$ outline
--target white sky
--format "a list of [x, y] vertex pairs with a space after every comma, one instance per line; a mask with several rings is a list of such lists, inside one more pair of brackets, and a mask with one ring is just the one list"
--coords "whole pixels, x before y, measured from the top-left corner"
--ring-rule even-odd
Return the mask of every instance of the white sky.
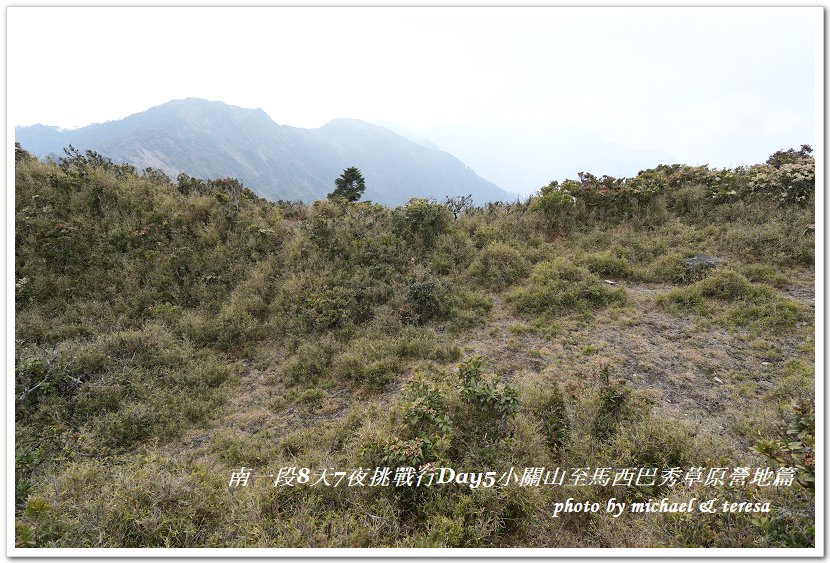
[[815, 142], [816, 132], [817, 45], [821, 46], [821, 9], [722, 8], [400, 8], [57, 8], [7, 7], [7, 111], [9, 126], [41, 123], [69, 128], [120, 118], [176, 98], [200, 97], [249, 108], [262, 107], [277, 123], [314, 128], [338, 116], [397, 123], [419, 133], [447, 126], [458, 131], [456, 144], [463, 143], [463, 128], [498, 122], [567, 131], [578, 128], [628, 149], [659, 149], [683, 162], [731, 165], [761, 161], [775, 149]]

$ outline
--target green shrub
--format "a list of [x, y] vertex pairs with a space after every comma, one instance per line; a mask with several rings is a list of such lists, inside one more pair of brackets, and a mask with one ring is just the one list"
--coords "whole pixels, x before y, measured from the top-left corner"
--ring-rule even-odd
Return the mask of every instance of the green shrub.
[[706, 187], [704, 183], [691, 183], [685, 182], [680, 184], [675, 188], [667, 191], [666, 195], [668, 207], [678, 216], [695, 223], [703, 223], [711, 213], [712, 204], [711, 200], [708, 196]]
[[709, 300], [718, 300], [728, 302], [740, 300], [759, 301], [770, 297], [769, 291], [762, 286], [756, 286], [752, 284], [743, 276], [733, 270], [723, 269], [715, 271], [702, 280], [686, 287], [672, 289], [664, 294], [658, 296], [657, 301], [663, 308], [671, 312], [693, 312], [706, 317], [714, 312], [713, 303]]
[[674, 288], [665, 293], [658, 295], [656, 300], [663, 310], [674, 314], [693, 313], [702, 316], [708, 316], [714, 313], [715, 309], [714, 305], [702, 295], [699, 286], [694, 285], [688, 287]]
[[804, 154], [797, 157], [783, 158], [770, 157], [771, 160], [775, 159], [775, 164], [761, 164], [753, 166], [749, 169], [747, 183], [749, 191], [754, 194], [762, 194], [775, 200], [782, 204], [807, 204], [813, 198], [815, 189], [815, 162], [809, 154]]
[[703, 316], [713, 316], [716, 312], [718, 302], [722, 312], [717, 318], [718, 322], [730, 326], [746, 326], [758, 331], [769, 330], [776, 334], [791, 329], [804, 318], [801, 306], [791, 300], [778, 297], [769, 286], [752, 283], [739, 273], [729, 269], [717, 270], [699, 282], [683, 288], [675, 288], [657, 297], [657, 302], [665, 310], [676, 314], [683, 313], [693, 313]]
[[729, 322], [739, 326], [750, 326], [762, 331], [766, 329], [777, 335], [792, 329], [805, 318], [803, 309], [800, 305], [789, 299], [771, 298], [770, 300], [753, 303], [742, 304], [731, 308], [726, 315]]
[[511, 285], [518, 280], [526, 276], [530, 269], [530, 265], [515, 248], [501, 242], [490, 242], [476, 256], [469, 267], [468, 272], [472, 279], [482, 286], [494, 290], [501, 290]]
[[440, 275], [446, 275], [465, 270], [473, 259], [476, 251], [471, 239], [463, 230], [456, 228], [441, 235], [436, 242], [435, 249], [430, 259], [429, 265], [431, 270]]
[[445, 318], [449, 311], [449, 304], [448, 299], [449, 289], [446, 283], [427, 269], [418, 264], [412, 271], [407, 281], [407, 295], [410, 308], [409, 315], [412, 321], [416, 323], [423, 323], [433, 319]]
[[789, 278], [769, 265], [761, 263], [755, 263], [746, 265], [740, 269], [740, 273], [746, 277], [751, 282], [765, 284], [781, 288], [790, 284]]
[[484, 323], [493, 307], [493, 300], [487, 293], [481, 290], [471, 291], [459, 288], [449, 296], [450, 314], [449, 313], [450, 324], [449, 328], [454, 332], [458, 332]]
[[708, 179], [707, 185], [709, 197], [715, 202], [721, 204], [737, 200], [743, 195], [740, 183], [742, 176], [742, 170], [721, 169], [719, 170], [713, 170]]
[[461, 363], [459, 367], [458, 374], [461, 384], [461, 392], [467, 403], [473, 407], [474, 414], [472, 420], [483, 425], [496, 423], [497, 429], [502, 427], [517, 411], [519, 402], [518, 392], [515, 386], [502, 384], [500, 377], [495, 375], [488, 378], [484, 376], [482, 366], [482, 359], [476, 354]]
[[794, 402], [787, 420], [781, 424], [780, 436], [757, 443], [752, 449], [784, 467], [793, 467], [797, 469], [797, 481], [803, 486], [813, 490], [815, 486], [815, 406], [814, 401], [801, 399]]
[[557, 182], [554, 181], [541, 189], [539, 194], [531, 200], [530, 209], [541, 213], [545, 218], [549, 227], [555, 229], [559, 232], [568, 232], [574, 224], [574, 218], [576, 214], [576, 200], [571, 193]]
[[507, 301], [517, 313], [528, 316], [540, 316], [553, 317], [572, 312], [580, 312], [598, 308], [603, 308], [616, 303], [624, 303], [626, 299], [625, 292], [622, 288], [611, 288], [585, 268], [559, 259], [552, 261], [545, 261], [536, 266], [526, 284], [513, 290], [506, 294]]
[[407, 358], [433, 360], [444, 362], [457, 360], [461, 353], [457, 345], [444, 342], [431, 328], [407, 326], [402, 328], [395, 340], [394, 353], [402, 358]]
[[224, 308], [216, 320], [216, 325], [214, 329], [216, 335], [215, 340], [218, 347], [223, 350], [229, 351], [238, 349], [246, 344], [248, 341], [257, 337], [261, 327], [251, 313], [245, 309], [228, 307]]
[[331, 287], [322, 287], [314, 291], [299, 296], [299, 313], [307, 319], [307, 326], [313, 330], [322, 330], [336, 328], [348, 323], [351, 318], [350, 312], [351, 308], [351, 297], [346, 289], [340, 285]]
[[89, 434], [100, 446], [113, 450], [127, 450], [152, 438], [169, 438], [179, 435], [187, 424], [208, 420], [223, 401], [219, 388], [233, 373], [234, 365], [220, 362], [210, 351], [196, 349], [159, 325], [149, 325], [139, 330], [128, 330], [103, 335], [89, 341], [66, 342], [56, 350], [25, 348], [19, 350], [17, 384], [18, 416], [33, 426], [32, 431], [48, 433], [59, 429]]
[[678, 253], [670, 253], [659, 257], [652, 261], [648, 268], [648, 272], [647, 277], [654, 281], [676, 284], [688, 283], [688, 279], [686, 266], [683, 260], [683, 255]]
[[601, 442], [609, 440], [614, 434], [618, 426], [631, 412], [631, 392], [624, 380], [615, 380], [610, 377], [610, 370], [608, 366], [604, 366], [600, 372], [599, 381], [599, 391], [597, 409], [591, 429], [592, 436]]
[[414, 380], [407, 383], [402, 393], [402, 420], [401, 431], [406, 436], [413, 436], [409, 439], [394, 437], [383, 448], [383, 462], [392, 465], [419, 467], [425, 463], [438, 460], [446, 452], [453, 429], [453, 424], [446, 410], [441, 390], [434, 385], [424, 381]]
[[296, 403], [300, 405], [311, 406], [318, 406], [327, 395], [324, 390], [314, 387], [302, 391], [296, 398]]
[[401, 363], [399, 359], [394, 353], [394, 343], [387, 339], [381, 339], [369, 337], [360, 337], [348, 343], [347, 348], [333, 359], [331, 370], [333, 375], [371, 387], [379, 387], [389, 382], [401, 368]]
[[453, 221], [453, 216], [450, 210], [440, 204], [417, 198], [411, 198], [407, 204], [395, 210], [393, 231], [399, 236], [412, 248], [419, 254], [423, 254], [433, 249], [439, 237], [449, 228]]
[[764, 292], [757, 286], [753, 286], [744, 276], [733, 270], [727, 269], [717, 269], [702, 280], [698, 284], [699, 289], [702, 296], [720, 300], [731, 301], [752, 298], [759, 295], [759, 291]]
[[478, 356], [472, 356], [461, 363], [456, 377], [433, 380], [420, 375], [406, 382], [391, 417], [397, 421], [395, 432], [378, 443], [365, 443], [364, 450], [375, 453], [382, 463], [410, 465], [414, 467], [433, 462], [460, 462], [465, 459], [478, 458], [505, 438], [519, 406], [519, 394], [516, 386], [505, 384], [496, 374], [484, 374], [481, 360]]
[[694, 430], [681, 421], [665, 419], [646, 413], [622, 424], [618, 427], [611, 443], [607, 446], [615, 464], [621, 467], [686, 467], [700, 459], [701, 449], [692, 437]]
[[632, 265], [630, 260], [618, 256], [609, 251], [604, 252], [588, 254], [583, 257], [581, 262], [590, 272], [599, 276], [620, 279], [637, 279], [641, 276], [637, 269]]
[[[140, 403], [134, 403], [121, 406], [116, 412], [108, 412], [93, 419], [91, 431], [97, 442], [108, 448], [129, 448], [149, 437], [155, 424], [160, 418], [160, 413], [154, 411]], [[162, 435], [165, 439], [170, 436]]]
[[317, 381], [323, 376], [327, 374], [332, 364], [332, 360], [337, 346], [332, 336], [326, 336], [316, 340], [302, 343], [288, 360], [284, 364], [281, 371], [282, 375], [288, 383], [294, 384], [303, 383], [312, 383]]
[[220, 475], [194, 467], [184, 467], [169, 459], [148, 458], [131, 458], [129, 465], [108, 465], [96, 460], [72, 462], [54, 477], [56, 486], [45, 490], [44, 500], [52, 507], [37, 521], [38, 533], [42, 546], [59, 547], [193, 547], [212, 544], [209, 535], [229, 524], [227, 499], [222, 500], [227, 479]]
[[559, 453], [568, 443], [570, 431], [570, 424], [565, 397], [558, 382], [550, 378], [544, 378], [540, 375], [534, 374], [525, 380], [520, 388], [522, 406], [540, 425], [543, 438], [549, 449], [555, 453]]

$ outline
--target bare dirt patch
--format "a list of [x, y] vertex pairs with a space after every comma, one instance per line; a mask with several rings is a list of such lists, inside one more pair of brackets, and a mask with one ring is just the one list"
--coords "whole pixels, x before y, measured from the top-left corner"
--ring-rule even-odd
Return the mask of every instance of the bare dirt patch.
[[[625, 308], [598, 311], [590, 323], [565, 323], [561, 336], [549, 339], [530, 333], [511, 334], [510, 327], [524, 323], [512, 315], [500, 298], [495, 297], [491, 320], [486, 326], [475, 330], [468, 341], [468, 347], [478, 353], [507, 379], [518, 370], [552, 370], [565, 376], [592, 377], [605, 365], [609, 365], [615, 377], [625, 379], [634, 388], [644, 392], [654, 400], [654, 409], [667, 417], [688, 422], [697, 432], [729, 437], [746, 450], [753, 444], [734, 434], [730, 426], [735, 409], [761, 408], [761, 395], [772, 386], [778, 372], [776, 368], [797, 355], [800, 342], [797, 337], [768, 338], [776, 353], [772, 359], [764, 349], [753, 346], [754, 338], [744, 331], [727, 329], [689, 317], [669, 315], [660, 309], [654, 298], [673, 287], [665, 284], [625, 284], [629, 302]], [[800, 303], [809, 306], [814, 302], [810, 287], [792, 288]], [[736, 402], [735, 388], [747, 380], [753, 392]]]

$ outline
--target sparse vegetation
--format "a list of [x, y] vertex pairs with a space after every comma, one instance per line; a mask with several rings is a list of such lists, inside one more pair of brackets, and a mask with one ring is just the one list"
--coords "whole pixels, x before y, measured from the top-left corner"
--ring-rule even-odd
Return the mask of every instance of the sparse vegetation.
[[[814, 545], [814, 239], [813, 161], [809, 147], [777, 153], [764, 165], [725, 170], [678, 165], [660, 166], [628, 179], [580, 174], [579, 179], [552, 183], [529, 200], [476, 207], [468, 198], [414, 199], [396, 209], [340, 196], [313, 203], [263, 201], [235, 179], [205, 180], [118, 165], [98, 153], [70, 150], [57, 162], [39, 160], [15, 147], [15, 543], [21, 547], [644, 547], [801, 547]], [[627, 514], [617, 519], [582, 513], [550, 518], [552, 504], [578, 494], [583, 501], [646, 500], [680, 493], [665, 486], [614, 488], [599, 481], [582, 487], [272, 487], [267, 476], [285, 467], [350, 470], [386, 465], [500, 472], [523, 467], [576, 468], [794, 466], [800, 471], [792, 488], [720, 487], [713, 495], [735, 502], [770, 500], [776, 509], [765, 515]], [[684, 259], [703, 254], [719, 258], [717, 266], [690, 277]], [[242, 466], [253, 467], [255, 487], [228, 487], [228, 478]], [[692, 497], [713, 492], [696, 485], [682, 491]]]

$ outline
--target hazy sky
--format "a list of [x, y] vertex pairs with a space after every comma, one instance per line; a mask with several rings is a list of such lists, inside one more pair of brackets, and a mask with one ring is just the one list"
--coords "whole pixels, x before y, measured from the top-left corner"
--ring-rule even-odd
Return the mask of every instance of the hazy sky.
[[[793, 9], [747, 8], [644, 9], [628, 8], [104, 8], [7, 8], [7, 107], [9, 126], [43, 123], [67, 128], [120, 118], [176, 98], [200, 97], [245, 107], [262, 107], [277, 123], [314, 128], [338, 116], [401, 124], [426, 137], [434, 131], [438, 142], [486, 177], [510, 177], [511, 147], [521, 147], [524, 130], [535, 130], [534, 152], [557, 151], [574, 131], [602, 141], [596, 150], [659, 150], [681, 162], [726, 166], [759, 161], [778, 148], [816, 142], [817, 45], [821, 46], [821, 8]], [[492, 138], [492, 147], [505, 147], [500, 163], [482, 147], [459, 156], [464, 147], [487, 145], [483, 130], [518, 138]], [[531, 188], [524, 184], [504, 187], [520, 192]], [[566, 173], [551, 169], [547, 180]]]

